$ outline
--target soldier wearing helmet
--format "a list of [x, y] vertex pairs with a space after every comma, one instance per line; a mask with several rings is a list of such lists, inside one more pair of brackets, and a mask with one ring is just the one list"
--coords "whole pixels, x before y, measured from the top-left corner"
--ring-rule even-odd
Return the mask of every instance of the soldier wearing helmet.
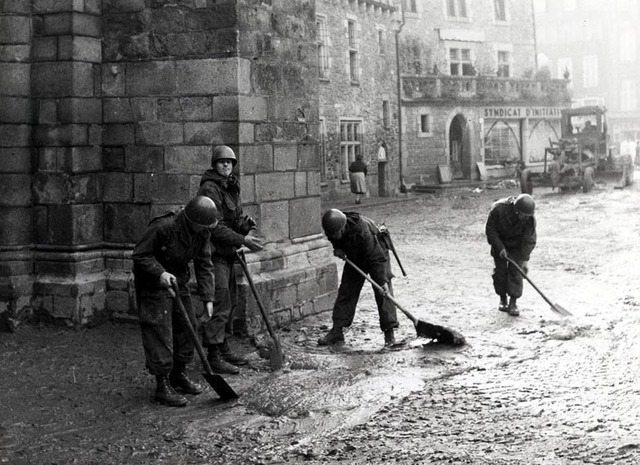
[[523, 279], [519, 271], [506, 260], [507, 256], [517, 262], [524, 271], [528, 273], [528, 263], [531, 253], [535, 247], [537, 238], [536, 232], [535, 207], [535, 200], [528, 194], [521, 194], [516, 197], [511, 197], [499, 200], [494, 203], [489, 214], [485, 229], [488, 242], [491, 246], [491, 254], [494, 260], [493, 283], [495, 292], [500, 296], [499, 310], [507, 312], [511, 315], [518, 316], [517, 299], [521, 297], [523, 289]]
[[194, 345], [189, 335], [188, 328], [174, 306], [173, 284], [177, 283], [181, 300], [195, 326], [195, 316], [190, 293], [186, 285], [190, 278], [189, 263], [193, 261], [199, 294], [210, 317], [213, 310], [214, 290], [213, 267], [211, 260], [211, 248], [210, 231], [217, 223], [217, 208], [212, 200], [203, 196], [194, 197], [181, 211], [168, 213], [153, 219], [142, 237], [135, 246], [132, 257], [139, 321], [141, 328], [147, 368], [156, 377], [157, 385], [154, 397], [155, 401], [171, 406], [182, 406], [187, 404], [187, 400], [182, 394], [198, 395], [203, 389], [186, 375], [185, 368], [193, 359]]
[[247, 359], [233, 351], [228, 341], [227, 330], [230, 326], [233, 310], [237, 307], [236, 290], [236, 280], [234, 263], [236, 250], [243, 245], [255, 252], [263, 248], [262, 241], [257, 235], [256, 222], [243, 212], [239, 180], [232, 172], [237, 163], [236, 155], [230, 147], [223, 145], [214, 147], [211, 161], [212, 167], [203, 174], [198, 193], [212, 199], [218, 208], [219, 224], [212, 232], [212, 239], [215, 245], [212, 255], [212, 260], [215, 271], [215, 299], [213, 303], [213, 316], [203, 327], [203, 342], [208, 350], [207, 358], [213, 370], [219, 373], [235, 374], [239, 373], [238, 365], [247, 364]]
[[[392, 275], [390, 266], [388, 249], [385, 241], [379, 239], [381, 232], [372, 220], [356, 212], [343, 212], [334, 208], [325, 212], [322, 217], [322, 227], [334, 250], [334, 255], [340, 258], [348, 257], [359, 268], [366, 273], [387, 292], [392, 292], [391, 283]], [[359, 296], [366, 279], [350, 266], [345, 264], [337, 296], [334, 304], [332, 318], [333, 324], [331, 330], [322, 338], [318, 340], [318, 345], [332, 345], [344, 343], [343, 328], [349, 327], [353, 321]], [[394, 329], [398, 327], [396, 309], [390, 300], [374, 290], [379, 315], [380, 327], [384, 334], [385, 345], [389, 346], [395, 343]]]

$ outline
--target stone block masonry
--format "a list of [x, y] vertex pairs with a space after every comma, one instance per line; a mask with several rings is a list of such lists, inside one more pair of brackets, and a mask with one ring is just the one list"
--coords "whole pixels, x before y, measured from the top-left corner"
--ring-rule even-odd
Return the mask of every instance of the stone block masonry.
[[[292, 0], [285, 2], [224, 1], [152, 2], [140, 0], [34, 0], [30, 2], [0, 2], [0, 107], [0, 153], [0, 324], [8, 318], [37, 320], [66, 325], [88, 325], [108, 318], [135, 319], [136, 314], [130, 252], [153, 216], [181, 207], [197, 192], [201, 174], [209, 168], [213, 145], [228, 144], [236, 150], [245, 210], [255, 218], [268, 245], [263, 252], [248, 255], [264, 299], [278, 324], [328, 308], [337, 287], [335, 264], [320, 228], [320, 163], [316, 137], [319, 126], [317, 76], [315, 72], [315, 2]], [[241, 309], [247, 328], [259, 332], [254, 306]]]

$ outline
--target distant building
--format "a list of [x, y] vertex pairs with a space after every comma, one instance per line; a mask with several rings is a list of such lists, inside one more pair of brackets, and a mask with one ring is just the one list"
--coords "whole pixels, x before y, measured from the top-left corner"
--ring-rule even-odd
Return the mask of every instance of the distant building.
[[[323, 199], [328, 200], [345, 197], [349, 191], [348, 166], [360, 153], [368, 165], [367, 181], [370, 194], [374, 196], [387, 196], [398, 190], [398, 98], [395, 35], [399, 19], [395, 0], [317, 0], [316, 6], [317, 41], [318, 53], [320, 131], [322, 159], [321, 175]], [[378, 160], [380, 140], [386, 143], [386, 156]]]
[[638, 27], [640, 19], [640, 2], [636, 0], [619, 0], [607, 2], [596, 0], [567, 0], [561, 1], [535, 0], [537, 40], [541, 66], [547, 66], [552, 76], [569, 79], [575, 106], [599, 104], [607, 107], [611, 134], [614, 142], [621, 144], [624, 140], [640, 140], [640, 102], [638, 96], [638, 87], [640, 83], [640, 59], [638, 55], [640, 34]]
[[427, 1], [405, 1], [400, 37], [400, 52], [402, 87], [401, 137], [402, 175], [405, 183], [415, 188], [451, 180], [469, 180], [484, 177], [499, 177], [510, 174], [516, 162], [530, 163], [542, 160], [549, 138], [558, 138], [560, 110], [570, 104], [565, 79], [552, 79], [536, 73], [533, 11], [530, 2], [508, 1], [431, 0]]

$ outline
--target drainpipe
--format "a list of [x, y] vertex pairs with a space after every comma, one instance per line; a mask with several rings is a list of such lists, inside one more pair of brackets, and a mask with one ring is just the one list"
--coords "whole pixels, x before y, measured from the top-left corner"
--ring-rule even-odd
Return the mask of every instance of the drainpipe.
[[398, 159], [399, 169], [400, 193], [406, 193], [407, 189], [404, 182], [403, 169], [403, 151], [402, 146], [403, 146], [402, 99], [401, 67], [400, 66], [400, 51], [399, 36], [405, 23], [404, 10], [400, 4], [401, 16], [401, 21], [398, 28], [395, 33], [396, 64], [397, 80], [397, 93], [398, 115]]

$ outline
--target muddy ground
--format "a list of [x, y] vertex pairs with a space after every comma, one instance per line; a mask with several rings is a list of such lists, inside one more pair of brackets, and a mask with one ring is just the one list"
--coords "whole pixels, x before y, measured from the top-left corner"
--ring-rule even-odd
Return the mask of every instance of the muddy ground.
[[388, 204], [359, 206], [362, 213], [388, 225], [408, 276], [404, 278], [394, 263], [396, 299], [419, 318], [458, 329], [468, 340], [463, 347], [448, 347], [417, 338], [412, 324], [402, 315], [398, 337], [405, 345], [385, 351], [372, 293], [368, 285], [362, 295], [356, 320], [346, 335], [347, 345], [337, 349], [317, 347], [316, 341], [330, 326], [330, 314], [315, 316], [278, 330], [288, 362], [282, 372], [269, 373], [268, 364], [241, 341], [233, 342], [252, 357], [251, 367], [225, 379], [241, 394], [239, 401], [224, 403], [209, 389], [184, 408], [166, 408], [149, 402], [155, 383], [145, 371], [138, 327], [118, 323], [77, 331], [19, 326], [17, 333], [0, 335], [0, 464], [167, 464], [386, 463], [507, 464], [640, 464], [640, 391], [636, 381], [640, 366], [640, 266], [640, 189], [639, 184], [621, 191], [602, 184], [590, 194], [560, 194], [547, 189], [536, 192], [539, 241], [530, 261], [530, 277], [547, 296], [575, 314], [568, 318], [558, 317], [528, 283], [520, 303], [520, 318], [497, 311], [497, 299], [491, 287], [491, 264], [483, 226], [492, 201], [517, 192], [515, 187], [457, 192], [441, 196], [427, 195]]

